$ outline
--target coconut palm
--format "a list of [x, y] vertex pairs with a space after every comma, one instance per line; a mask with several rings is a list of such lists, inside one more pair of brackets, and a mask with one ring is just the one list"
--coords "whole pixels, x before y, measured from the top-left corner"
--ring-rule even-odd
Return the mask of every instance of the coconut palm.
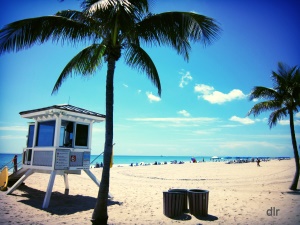
[[296, 171], [292, 183], [290, 187], [291, 190], [296, 190], [299, 178], [299, 156], [296, 139], [294, 125], [294, 113], [297, 113], [299, 111], [300, 101], [300, 69], [298, 66], [290, 67], [287, 65], [280, 62], [278, 64], [278, 72], [272, 72], [273, 88], [270, 88], [258, 86], [254, 87], [250, 95], [250, 100], [257, 99], [265, 99], [265, 101], [260, 102], [254, 105], [252, 109], [248, 113], [248, 115], [252, 114], [256, 116], [263, 112], [268, 111], [272, 111], [268, 119], [268, 123], [271, 128], [277, 124], [277, 122], [286, 117], [289, 116], [290, 128], [292, 143], [294, 154], [296, 167]]
[[107, 62], [106, 93], [106, 118], [105, 133], [104, 166], [97, 201], [92, 218], [93, 224], [106, 224], [108, 219], [107, 210], [107, 200], [109, 188], [110, 162], [112, 155], [113, 131], [114, 74], [116, 63], [122, 55], [127, 65], [146, 74], [158, 90], [158, 94], [161, 95], [161, 86], [158, 72], [152, 59], [142, 47], [141, 44], [152, 46], [168, 46], [172, 48], [188, 62], [192, 42], [199, 42], [205, 45], [209, 44], [219, 36], [220, 29], [215, 20], [211, 18], [191, 12], [168, 12], [157, 14], [150, 14], [148, 0], [85, 0], [82, 4], [82, 11], [69, 10], [61, 11], [52, 16], [46, 16], [21, 20], [7, 25], [0, 31], [0, 54], [5, 52], [18, 51], [49, 40], [73, 43], [88, 42], [88, 46], [77, 54], [65, 67], [61, 73], [52, 91], [56, 93], [66, 78], [75, 74], [86, 76], [93, 74]]

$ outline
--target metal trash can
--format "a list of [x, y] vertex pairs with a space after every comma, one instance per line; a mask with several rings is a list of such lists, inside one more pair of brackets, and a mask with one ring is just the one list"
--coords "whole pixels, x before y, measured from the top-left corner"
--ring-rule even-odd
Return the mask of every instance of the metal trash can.
[[172, 218], [176, 217], [182, 214], [183, 213], [182, 209], [183, 209], [184, 198], [184, 194], [179, 192], [163, 192], [163, 212], [165, 216]]
[[183, 193], [184, 195], [184, 199], [182, 211], [184, 212], [185, 211], [188, 209], [188, 198], [187, 189], [169, 189], [168, 193], [169, 192], [176, 192]]
[[191, 189], [186, 192], [188, 192], [189, 206], [190, 213], [195, 216], [207, 216], [208, 214], [208, 207], [209, 195], [209, 191], [205, 190], [197, 189]]

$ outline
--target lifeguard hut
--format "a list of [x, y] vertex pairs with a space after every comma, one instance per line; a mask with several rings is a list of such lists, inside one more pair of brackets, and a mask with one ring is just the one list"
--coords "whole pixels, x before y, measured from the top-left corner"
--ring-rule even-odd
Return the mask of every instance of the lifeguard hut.
[[101, 122], [105, 121], [105, 115], [80, 108], [70, 105], [53, 105], [53, 106], [37, 109], [20, 112], [20, 115], [24, 118], [35, 120], [29, 126], [27, 140], [27, 147], [23, 149], [23, 154], [22, 169], [15, 174], [15, 177], [19, 178], [15, 184], [10, 188], [7, 194], [11, 193], [27, 178], [34, 173], [45, 173], [50, 174], [49, 181], [42, 208], [47, 208], [49, 204], [55, 177], [58, 174], [64, 176], [65, 192], [67, 195], [69, 191], [68, 174], [81, 174], [82, 169], [99, 187], [100, 181], [89, 171], [90, 165], [91, 144], [92, 134], [92, 126], [94, 122]]

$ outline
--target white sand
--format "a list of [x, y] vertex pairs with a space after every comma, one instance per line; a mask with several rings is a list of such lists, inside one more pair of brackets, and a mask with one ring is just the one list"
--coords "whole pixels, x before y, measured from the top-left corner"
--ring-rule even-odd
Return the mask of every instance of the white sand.
[[[238, 164], [228, 165], [222, 162], [175, 165], [168, 165], [129, 167], [112, 167], [111, 172], [110, 192], [115, 196], [108, 206], [109, 224], [218, 224], [300, 224], [300, 191], [293, 192], [288, 189], [294, 176], [295, 168], [294, 158], [292, 160], [261, 162], [261, 167], [257, 167], [256, 163]], [[0, 224], [91, 224], [91, 218], [96, 199], [98, 188], [86, 174], [78, 175], [69, 175], [69, 181], [70, 191], [68, 196], [64, 194], [64, 184], [62, 176], [57, 176], [54, 185], [50, 204], [48, 209], [42, 209], [43, 201], [49, 178], [49, 174], [41, 174], [35, 173], [25, 181], [25, 185], [16, 190], [10, 195], [5, 195], [4, 191], [0, 195]], [[170, 219], [163, 214], [163, 197], [162, 192], [171, 188], [177, 188], [192, 189], [196, 188], [209, 190], [209, 205], [207, 218], [200, 218], [186, 213], [176, 219]], [[277, 216], [268, 216], [266, 211], [272, 207], [279, 210]], [[92, 169], [93, 172], [100, 180], [102, 169]]]

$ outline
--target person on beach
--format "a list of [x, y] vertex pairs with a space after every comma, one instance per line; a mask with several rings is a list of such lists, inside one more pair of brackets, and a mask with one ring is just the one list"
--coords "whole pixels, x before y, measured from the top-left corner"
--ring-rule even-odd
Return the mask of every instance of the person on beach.
[[17, 156], [16, 154], [12, 160], [14, 168], [14, 172], [13, 170], [14, 173], [17, 172]]
[[260, 160], [261, 159], [257, 158], [257, 166], [260, 166]]

